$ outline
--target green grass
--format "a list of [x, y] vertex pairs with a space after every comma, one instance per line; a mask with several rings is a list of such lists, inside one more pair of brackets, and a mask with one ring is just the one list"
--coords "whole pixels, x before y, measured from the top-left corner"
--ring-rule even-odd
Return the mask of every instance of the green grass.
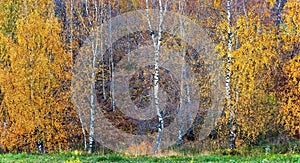
[[28, 154], [24, 153], [16, 154], [0, 154], [0, 162], [44, 162], [104, 162], [296, 162], [300, 163], [300, 154], [265, 154], [250, 156], [232, 156], [228, 155], [224, 156], [216, 155], [208, 155], [200, 156], [202, 155], [188, 156], [171, 156], [165, 157], [143, 156], [138, 156], [136, 157], [117, 154], [103, 155], [98, 155], [78, 154], [74, 152], [72, 153], [48, 154], [42, 154], [44, 155], [36, 154]]

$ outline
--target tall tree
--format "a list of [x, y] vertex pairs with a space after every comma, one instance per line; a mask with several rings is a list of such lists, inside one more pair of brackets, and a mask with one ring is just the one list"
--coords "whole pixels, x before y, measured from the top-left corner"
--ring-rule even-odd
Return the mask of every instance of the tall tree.
[[68, 89], [70, 78], [69, 70], [70, 62], [70, 55], [66, 54], [62, 42], [60, 25], [54, 15], [53, 6], [52, 1], [40, 1], [40, 4], [33, 1], [16, 1], [20, 6], [15, 23], [15, 36], [13, 40], [2, 34], [1, 39], [4, 43], [5, 51], [1, 51], [1, 56], [9, 55], [10, 65], [1, 70], [0, 77], [1, 75], [0, 84], [3, 90], [4, 98], [1, 107], [2, 114], [5, 113], [7, 123], [5, 132], [2, 135], [1, 142], [7, 150], [21, 150], [32, 151], [57, 150], [69, 148], [69, 143], [67, 140], [71, 135], [69, 116], [76, 116], [70, 109], [70, 94]]
[[[162, 33], [162, 26], [164, 21], [164, 17], [168, 7], [168, 0], [165, 1], [165, 4], [163, 4], [162, 0], [159, 0], [159, 22], [158, 29], [153, 29], [153, 28], [149, 13], [149, 2], [150, 1], [146, 0], [146, 17], [148, 21], [148, 23], [150, 34], [152, 38], [153, 44], [154, 50], [155, 48], [154, 65], [153, 87], [153, 95], [154, 107], [155, 107], [158, 118], [159, 123], [157, 129], [158, 127], [158, 133], [156, 141], [152, 151], [153, 151], [154, 154], [158, 149], [163, 135], [164, 125], [164, 121], [163, 112], [161, 108], [160, 108], [158, 92], [159, 94], [159, 58], [161, 49]], [[157, 31], [157, 35], [156, 36], [155, 31]]]
[[236, 145], [235, 146], [236, 133], [234, 125], [234, 109], [231, 100], [232, 100], [231, 89], [231, 71], [232, 49], [233, 34], [232, 29], [232, 19], [231, 14], [232, 10], [231, 9], [232, 7], [231, 0], [227, 0], [227, 24], [228, 28], [227, 32], [228, 36], [228, 43], [227, 62], [226, 67], [227, 71], [226, 78], [226, 90], [227, 106], [229, 107], [230, 113], [229, 112], [230, 116], [229, 122], [230, 124], [230, 148], [233, 149], [234, 149]]
[[281, 55], [284, 56], [281, 58], [286, 58], [287, 62], [284, 62], [283, 67], [283, 71], [285, 72], [287, 81], [285, 85], [281, 88], [279, 92], [282, 104], [282, 108], [280, 110], [281, 115], [279, 120], [286, 130], [290, 132], [290, 134], [299, 138], [300, 136], [300, 126], [299, 122], [300, 116], [299, 112], [300, 110], [300, 101], [299, 97], [300, 89], [300, 72], [299, 68], [300, 40], [300, 27], [299, 29], [300, 21], [300, 13], [299, 15], [300, 1], [288, 1], [286, 4], [285, 9], [282, 15], [283, 20], [280, 26], [281, 30], [280, 35], [281, 39], [280, 48]]
[[[276, 28], [272, 19], [272, 6], [268, 5], [268, 2], [244, 1], [231, 3], [231, 10], [233, 14], [230, 14], [231, 20], [226, 22], [221, 21], [219, 25], [221, 30], [216, 32], [222, 37], [218, 40], [221, 40], [217, 49], [220, 53], [220, 55], [225, 57], [229, 60], [230, 76], [229, 88], [227, 84], [227, 96], [230, 91], [230, 101], [227, 97], [228, 106], [232, 105], [233, 109], [227, 108], [223, 109], [226, 116], [223, 126], [229, 121], [228, 130], [231, 130], [228, 135], [231, 139], [229, 146], [234, 148], [234, 136], [238, 147], [243, 143], [250, 143], [256, 141], [258, 136], [262, 137], [274, 127], [265, 127], [275, 125], [275, 118], [278, 114], [278, 104], [273, 91], [275, 79], [271, 77], [278, 66], [278, 55], [277, 50], [278, 40], [276, 39]], [[231, 30], [228, 29], [228, 23], [231, 23]], [[230, 59], [227, 58], [229, 51], [231, 55]], [[227, 69], [227, 79], [228, 77], [228, 66]], [[218, 133], [223, 135], [222, 131]], [[229, 39], [231, 34], [232, 39]]]

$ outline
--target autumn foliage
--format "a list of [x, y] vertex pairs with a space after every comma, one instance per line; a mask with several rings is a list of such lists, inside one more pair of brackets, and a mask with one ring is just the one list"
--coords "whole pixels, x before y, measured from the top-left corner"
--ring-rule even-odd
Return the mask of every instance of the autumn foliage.
[[[0, 0], [0, 148], [6, 151], [39, 151], [38, 145], [42, 144], [45, 151], [56, 151], [70, 149], [75, 143], [82, 143], [82, 133], [87, 129], [82, 129], [71, 99], [72, 66], [80, 48], [85, 40], [92, 30], [110, 17], [106, 12], [111, 4], [113, 16], [138, 9], [145, 9], [145, 2], [134, 0], [103, 1], [86, 3], [82, 1], [75, 1], [72, 7], [70, 1], [26, 0]], [[284, 134], [299, 139], [300, 135], [300, 2], [295, 0], [286, 0], [280, 7], [277, 0], [260, 1], [252, 0], [250, 1], [234, 1], [232, 13], [233, 17], [232, 22], [233, 40], [232, 61], [230, 65], [232, 72], [231, 79], [232, 105], [234, 109], [234, 121], [237, 138], [237, 146], [249, 145], [271, 136], [275, 137]], [[228, 29], [229, 25], [226, 21], [226, 0], [200, 1], [186, 1], [183, 14], [196, 22], [208, 31], [211, 38], [216, 45], [215, 50], [224, 61], [224, 73], [228, 50]], [[229, 108], [225, 106], [216, 128], [217, 142], [221, 144], [227, 141], [229, 134]], [[131, 152], [148, 150], [148, 144], [131, 145], [127, 151]], [[101, 18], [97, 19], [95, 9], [90, 13], [85, 13], [85, 8], [92, 8], [96, 5], [102, 5]], [[168, 10], [178, 11], [177, 1], [175, 1]], [[200, 126], [196, 126], [193, 135], [197, 139], [197, 130]], [[203, 108], [199, 108], [200, 117]], [[153, 9], [157, 3], [152, 3]], [[200, 62], [200, 58], [194, 62]], [[132, 131], [128, 128], [123, 130]]]
[[11, 15], [7, 15], [6, 19], [13, 15], [13, 24], [7, 24], [8, 22], [4, 20], [1, 21], [2, 26], [9, 28], [14, 31], [5, 31], [2, 29], [0, 40], [1, 48], [0, 52], [2, 60], [0, 77], [1, 89], [3, 96], [1, 107], [1, 124], [5, 124], [1, 128], [1, 144], [3, 148], [9, 151], [35, 151], [37, 148], [37, 144], [42, 144], [47, 151], [56, 151], [68, 148], [70, 143], [68, 140], [74, 133], [69, 127], [74, 129], [69, 119], [76, 118], [76, 114], [72, 111], [71, 107], [69, 86], [70, 84], [70, 54], [66, 53], [62, 42], [60, 25], [57, 19], [54, 15], [52, 2], [46, 1], [36, 3], [33, 1], [24, 2], [20, 1], [15, 4], [10, 4], [13, 2], [7, 1], [4, 5], [1, 12], [8, 10], [18, 4], [17, 11]]

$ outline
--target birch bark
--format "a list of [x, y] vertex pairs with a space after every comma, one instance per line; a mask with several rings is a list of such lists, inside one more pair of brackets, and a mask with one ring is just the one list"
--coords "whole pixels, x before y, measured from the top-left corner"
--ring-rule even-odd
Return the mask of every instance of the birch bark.
[[155, 107], [158, 118], [159, 123], [157, 127], [158, 129], [158, 134], [156, 139], [155, 144], [152, 150], [154, 154], [158, 149], [160, 145], [163, 134], [164, 126], [164, 117], [162, 109], [160, 107], [158, 91], [159, 93], [159, 59], [161, 48], [162, 31], [162, 27], [164, 20], [164, 16], [166, 12], [168, 5], [168, 0], [165, 1], [165, 5], [163, 8], [162, 0], [159, 0], [159, 23], [157, 36], [156, 36], [150, 19], [149, 10], [149, 2], [150, 1], [146, 0], [146, 15], [148, 22], [148, 24], [153, 43], [153, 47], [155, 48], [154, 61], [154, 66], [153, 87], [153, 93], [154, 107]]
[[235, 146], [236, 133], [234, 123], [234, 108], [231, 101], [232, 100], [231, 89], [231, 65], [232, 55], [231, 57], [232, 49], [232, 38], [233, 40], [232, 26], [231, 22], [232, 20], [231, 13], [232, 3], [231, 5], [231, 0], [227, 0], [227, 19], [228, 27], [227, 31], [228, 35], [228, 50], [226, 68], [227, 71], [225, 85], [226, 91], [227, 105], [229, 108], [230, 113], [229, 114], [230, 136], [229, 134], [230, 140], [230, 148], [233, 149], [234, 149], [236, 145]]

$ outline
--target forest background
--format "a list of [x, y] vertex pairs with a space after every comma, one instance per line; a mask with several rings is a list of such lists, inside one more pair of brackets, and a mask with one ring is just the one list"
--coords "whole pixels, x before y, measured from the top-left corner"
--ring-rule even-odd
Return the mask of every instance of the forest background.
[[[263, 144], [281, 143], [300, 139], [300, 55], [300, 2], [296, 0], [267, 0], [263, 1], [255, 0], [200, 0], [186, 1], [182, 0], [164, 1], [154, 1], [118, 0], [85, 1], [81, 0], [0, 0], [0, 134], [0, 149], [6, 152], [22, 151], [29, 152], [54, 152], [71, 149], [86, 148], [87, 138], [93, 139], [90, 128], [82, 125], [82, 117], [76, 111], [72, 97], [72, 71], [75, 61], [84, 42], [96, 27], [113, 17], [127, 12], [145, 8], [159, 9], [159, 2], [169, 5], [165, 10], [179, 12], [192, 20], [208, 32], [210, 38], [215, 46], [214, 50], [223, 61], [223, 68], [226, 75], [226, 101], [217, 124], [207, 138], [200, 141], [198, 133], [202, 126], [196, 123], [182, 139], [182, 145], [208, 149], [235, 148]], [[111, 57], [106, 64], [95, 71], [106, 75], [94, 81], [105, 81], [93, 87], [97, 89], [108, 89], [101, 92], [101, 98], [114, 99], [113, 90], [108, 81], [113, 81], [113, 63], [117, 58]], [[130, 127], [126, 128], [126, 119], [109, 117], [126, 132], [134, 132]], [[191, 66], [202, 62], [201, 57], [191, 57]], [[198, 117], [205, 115], [203, 108], [199, 108]], [[114, 109], [114, 105], [110, 103], [102, 106]], [[203, 74], [199, 74], [199, 84], [202, 80]], [[210, 104], [201, 101], [203, 107]], [[123, 42], [122, 46], [129, 46]], [[89, 142], [94, 145], [93, 140]]]

